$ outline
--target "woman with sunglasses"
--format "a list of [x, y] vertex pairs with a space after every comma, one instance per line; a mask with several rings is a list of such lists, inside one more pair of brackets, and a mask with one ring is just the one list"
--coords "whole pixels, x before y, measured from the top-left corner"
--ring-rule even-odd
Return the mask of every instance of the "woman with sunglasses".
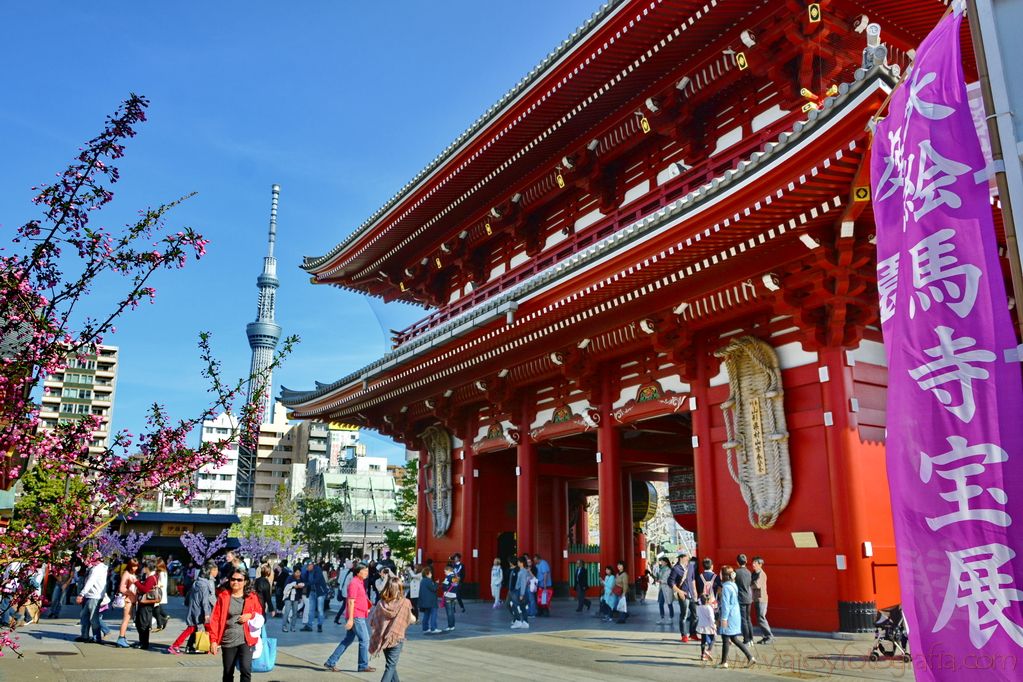
[[241, 682], [250, 682], [252, 669], [253, 649], [258, 644], [260, 628], [263, 622], [263, 610], [246, 572], [234, 568], [229, 575], [227, 587], [219, 593], [210, 619], [209, 630], [211, 645], [210, 653], [214, 655], [223, 650], [223, 682], [233, 682], [235, 665], [239, 665]]

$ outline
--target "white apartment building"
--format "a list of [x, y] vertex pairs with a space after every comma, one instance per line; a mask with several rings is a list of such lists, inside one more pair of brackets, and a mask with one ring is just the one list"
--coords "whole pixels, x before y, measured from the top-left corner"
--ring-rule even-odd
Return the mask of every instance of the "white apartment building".
[[[162, 505], [162, 511], [169, 512], [215, 514], [234, 513], [238, 458], [237, 439], [225, 447], [227, 461], [220, 467], [208, 465], [199, 470], [196, 475], [197, 493], [188, 505], [183, 506], [171, 499], [165, 499]], [[220, 414], [215, 419], [204, 421], [202, 425], [201, 443], [216, 443], [229, 439], [237, 428], [238, 420], [229, 414]]]
[[97, 354], [81, 358], [70, 357], [64, 370], [51, 374], [44, 380], [40, 411], [40, 419], [43, 428], [54, 428], [60, 421], [80, 419], [87, 415], [98, 415], [101, 419], [101, 428], [95, 432], [89, 451], [98, 452], [109, 447], [114, 399], [116, 390], [119, 350], [117, 346], [99, 346]]

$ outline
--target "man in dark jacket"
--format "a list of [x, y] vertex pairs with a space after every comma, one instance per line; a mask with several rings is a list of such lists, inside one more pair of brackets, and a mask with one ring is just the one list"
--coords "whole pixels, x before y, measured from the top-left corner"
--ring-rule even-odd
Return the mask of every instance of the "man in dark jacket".
[[589, 610], [591, 606], [590, 600], [586, 598], [586, 592], [588, 588], [588, 574], [583, 561], [577, 559], [574, 580], [574, 587], [577, 593], [578, 605], [576, 612], [581, 612], [584, 606]]
[[741, 630], [744, 644], [748, 644], [752, 639], [752, 629], [750, 617], [750, 611], [752, 603], [752, 575], [747, 566], [747, 556], [740, 553], [737, 557], [738, 568], [735, 573], [735, 582], [738, 589], [738, 600], [741, 617]]
[[696, 635], [695, 626], [696, 628], [695, 618], [689, 618], [690, 606], [693, 602], [693, 588], [694, 582], [689, 574], [690, 567], [688, 553], [680, 552], [677, 556], [676, 564], [672, 566], [669, 581], [672, 590], [679, 603], [679, 625], [681, 641], [686, 644], [690, 638], [690, 633], [695, 639]]

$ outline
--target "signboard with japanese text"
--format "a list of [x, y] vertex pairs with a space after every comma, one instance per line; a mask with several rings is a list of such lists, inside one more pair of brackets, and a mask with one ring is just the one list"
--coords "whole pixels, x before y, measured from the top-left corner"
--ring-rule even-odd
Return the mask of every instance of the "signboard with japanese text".
[[669, 468], [668, 496], [671, 509], [673, 515], [683, 515], [696, 513], [696, 499], [695, 472], [693, 466], [679, 466]]
[[178, 537], [186, 532], [192, 533], [194, 529], [194, 524], [176, 522], [172, 523], [162, 523], [160, 529], [159, 535], [163, 537]]
[[919, 47], [913, 68], [891, 99], [887, 116], [875, 130], [871, 163], [873, 208], [877, 225], [877, 276], [881, 319], [889, 365], [887, 456], [903, 606], [910, 628], [914, 672], [917, 680], [965, 679], [966, 669], [992, 680], [1019, 680], [1023, 664], [1023, 557], [1019, 556], [1023, 517], [1023, 466], [1010, 460], [1023, 454], [1023, 390], [993, 221], [987, 167], [971, 115], [962, 70], [959, 35], [962, 17], [950, 12]]

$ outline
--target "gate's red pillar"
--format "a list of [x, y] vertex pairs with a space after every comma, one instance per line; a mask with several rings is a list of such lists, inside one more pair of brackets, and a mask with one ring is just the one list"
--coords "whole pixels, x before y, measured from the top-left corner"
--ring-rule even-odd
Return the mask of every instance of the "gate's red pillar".
[[428, 519], [425, 490], [426, 488], [426, 470], [428, 454], [426, 450], [420, 450], [418, 461], [418, 480], [419, 502], [417, 506], [417, 519], [416, 534], [417, 554], [416, 558], [417, 562], [425, 562], [426, 558], [425, 553], [426, 542], [428, 535], [427, 525]]
[[695, 410], [692, 411], [692, 423], [694, 471], [696, 492], [696, 518], [697, 524], [696, 535], [697, 553], [699, 557], [716, 556], [718, 547], [717, 532], [713, 497], [714, 485], [714, 461], [712, 445], [710, 404], [708, 400], [710, 375], [708, 364], [709, 359], [704, 356], [704, 349], [701, 343], [697, 348], [697, 368], [695, 380], [691, 386], [692, 395], [696, 400]]
[[601, 418], [597, 429], [599, 517], [600, 554], [602, 566], [613, 565], [623, 556], [624, 537], [622, 503], [622, 490], [620, 434], [614, 424], [613, 411], [614, 396], [612, 394], [610, 373], [603, 369], [600, 414]]
[[[870, 539], [872, 514], [877, 514], [877, 506], [866, 502], [873, 497], [883, 500], [889, 499], [879, 487], [885, 484], [885, 476], [873, 470], [875, 464], [869, 458], [861, 456], [856, 419], [851, 407], [853, 384], [850, 368], [845, 364], [845, 350], [841, 348], [826, 348], [819, 351], [820, 364], [827, 368], [827, 381], [822, 384], [822, 408], [826, 432], [826, 445], [830, 477], [838, 584], [839, 628], [844, 631], [858, 631], [871, 627], [870, 619], [875, 607], [872, 560], [865, 556], [863, 542]], [[832, 423], [828, 427], [828, 412]]]
[[475, 462], [474, 450], [468, 441], [464, 441], [462, 451], [463, 458], [462, 467], [461, 510], [463, 559], [467, 569], [467, 582], [479, 584], [479, 589], [483, 590], [483, 580], [479, 572], [478, 559], [478, 507], [474, 472]]
[[519, 429], [520, 441], [517, 447], [517, 528], [517, 550], [520, 555], [527, 552], [531, 554], [537, 551], [535, 543], [537, 526], [536, 509], [538, 478], [537, 452], [536, 445], [529, 437], [530, 423], [530, 407], [523, 407], [523, 414]]
[[622, 515], [623, 545], [622, 552], [617, 560], [624, 562], [630, 578], [634, 580], [636, 576], [635, 549], [635, 539], [632, 504], [632, 482], [631, 473], [624, 471], [621, 475], [622, 505]]
[[568, 519], [568, 484], [566, 479], [556, 478], [553, 485], [552, 513], [552, 556], [548, 558], [552, 569], [552, 580], [556, 584], [567, 580], [565, 551], [567, 547]]

